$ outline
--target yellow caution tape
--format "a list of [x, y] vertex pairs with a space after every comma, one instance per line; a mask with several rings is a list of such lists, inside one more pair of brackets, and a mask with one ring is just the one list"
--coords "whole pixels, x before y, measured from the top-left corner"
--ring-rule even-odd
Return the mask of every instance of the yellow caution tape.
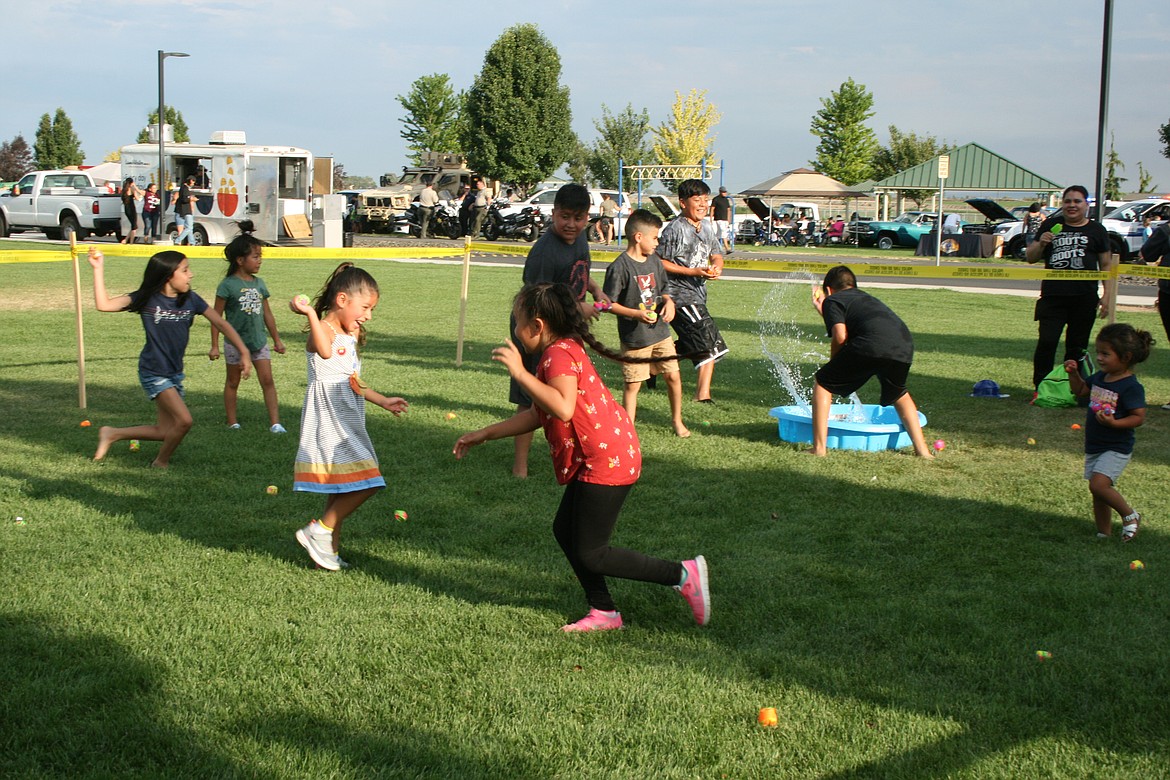
[[67, 250], [20, 250], [4, 252], [0, 252], [0, 264], [17, 263], [62, 262], [71, 260], [71, 253]]
[[[1040, 268], [1022, 268], [996, 265], [976, 266], [947, 266], [849, 263], [848, 267], [858, 276], [871, 276], [937, 279], [951, 278], [999, 280], [1021, 279], [1028, 280], [1060, 279], [1069, 280], [1105, 280], [1113, 277], [1116, 272], [1082, 271], [1051, 271]], [[779, 273], [805, 272], [820, 276], [840, 263], [788, 261], [761, 261], [733, 259], [725, 259], [724, 264], [725, 269]]]
[[[1109, 272], [1085, 271], [1051, 271], [1038, 267], [1018, 267], [998, 265], [941, 266], [863, 263], [850, 263], [849, 267], [859, 276], [868, 276], [937, 279], [1035, 280], [1057, 279], [1072, 280], [1105, 280], [1121, 275], [1170, 280], [1170, 267], [1128, 265], [1123, 272], [1116, 263]], [[452, 258], [462, 256], [464, 249], [458, 246], [444, 247], [413, 247], [324, 248], [310, 247], [264, 247], [264, 259], [334, 259], [339, 260]], [[840, 263], [776, 260], [724, 259], [725, 269], [777, 273], [810, 273], [819, 277]], [[138, 245], [98, 245], [104, 255], [112, 257], [148, 257], [165, 249], [176, 248], [190, 258], [223, 259], [223, 247], [204, 246]], [[11, 263], [62, 262], [72, 259], [68, 249], [55, 248], [44, 250], [26, 250], [0, 251], [0, 264]], [[471, 251], [479, 254], [512, 255], [528, 255], [531, 245], [471, 243]], [[593, 251], [592, 259], [602, 263], [611, 262], [620, 254], [615, 251]], [[78, 244], [78, 256], [83, 256], [90, 245]]]

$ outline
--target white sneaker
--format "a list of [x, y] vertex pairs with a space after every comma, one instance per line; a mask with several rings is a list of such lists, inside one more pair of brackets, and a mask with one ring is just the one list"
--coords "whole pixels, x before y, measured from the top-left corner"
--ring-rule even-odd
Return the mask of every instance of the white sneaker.
[[280, 424], [276, 423], [270, 427], [270, 433], [275, 434], [283, 434], [287, 433], [286, 429]]
[[227, 427], [232, 430], [237, 430], [241, 429], [241, 425], [237, 422], [232, 424]]
[[306, 526], [298, 530], [295, 535], [296, 539], [307, 552], [315, 563], [325, 569], [338, 572], [342, 567], [337, 556], [332, 549], [332, 532], [316, 521], [312, 521]]

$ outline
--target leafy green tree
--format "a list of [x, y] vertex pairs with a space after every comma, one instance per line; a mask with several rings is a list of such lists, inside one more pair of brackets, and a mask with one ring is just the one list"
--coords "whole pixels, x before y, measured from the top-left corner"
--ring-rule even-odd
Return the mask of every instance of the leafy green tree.
[[374, 178], [370, 176], [354, 175], [346, 175], [343, 180], [343, 185], [342, 189], [370, 189], [376, 186]]
[[534, 24], [519, 24], [506, 30], [487, 51], [482, 69], [468, 93], [465, 107], [466, 124], [463, 130], [462, 145], [472, 168], [488, 176], [513, 183], [523, 191], [546, 178], [569, 159], [577, 139], [571, 130], [570, 89], [560, 84], [562, 62], [556, 49]]
[[84, 153], [81, 148], [79, 139], [73, 129], [71, 121], [62, 108], [58, 108], [52, 118], [46, 113], [41, 118], [34, 143], [34, 152], [37, 167], [41, 169], [52, 169], [81, 164], [84, 160]]
[[[890, 136], [889, 146], [878, 148], [873, 157], [871, 177], [879, 180], [932, 159], [938, 155], [947, 153], [950, 149], [946, 144], [940, 145], [935, 137], [931, 135], [919, 136], [914, 132], [904, 133], [892, 124], [888, 128]], [[902, 190], [903, 196], [913, 200], [919, 207], [936, 192], [931, 189], [923, 190]]]
[[590, 165], [592, 151], [577, 138], [574, 143], [574, 147], [567, 162], [567, 172], [571, 181], [591, 186], [596, 181], [596, 177], [592, 175]]
[[650, 126], [648, 111], [635, 112], [630, 103], [621, 113], [615, 115], [603, 103], [601, 119], [593, 122], [599, 135], [588, 155], [588, 167], [593, 179], [606, 188], [617, 188], [619, 181], [619, 161], [634, 164], [651, 159], [652, 150], [646, 139]]
[[[164, 107], [165, 124], [171, 125], [175, 143], [190, 143], [189, 129], [181, 113], [172, 106], [168, 105]], [[156, 108], [148, 113], [147, 128], [142, 129], [139, 133], [136, 140], [137, 143], [146, 143], [150, 142], [148, 127], [158, 124], [158, 110]]]
[[1170, 158], [1170, 121], [1159, 128], [1159, 139], [1163, 146], [1162, 153], [1165, 158]]
[[21, 134], [17, 134], [11, 141], [3, 142], [0, 146], [0, 181], [14, 181], [36, 168], [36, 164], [32, 151]]
[[1125, 166], [1116, 152], [1114, 146], [1114, 139], [1111, 132], [1110, 147], [1109, 152], [1106, 158], [1106, 165], [1104, 187], [1105, 200], [1121, 200], [1123, 196], [1121, 185], [1129, 179], [1118, 176], [1118, 170], [1124, 170]]
[[[650, 129], [654, 138], [651, 149], [657, 163], [664, 165], [699, 165], [705, 161], [709, 167], [715, 165], [711, 150], [715, 137], [711, 131], [722, 117], [715, 105], [706, 101], [706, 90], [692, 89], [685, 97], [676, 91], [676, 100], [672, 107], [670, 119]], [[672, 189], [677, 182], [673, 180], [663, 180], [663, 184]]]
[[827, 98], [821, 98], [822, 108], [814, 115], [810, 129], [811, 134], [819, 137], [816, 160], [809, 162], [818, 171], [849, 185], [853, 185], [871, 178], [873, 158], [880, 145], [874, 131], [865, 125], [866, 120], [873, 116], [873, 95], [850, 78]]
[[463, 93], [456, 93], [447, 74], [436, 73], [422, 76], [415, 80], [406, 96], [398, 95], [397, 99], [407, 113], [401, 120], [405, 126], [399, 135], [408, 142], [408, 148], [411, 152], [410, 159], [415, 165], [421, 164], [424, 151], [460, 153], [459, 124], [465, 97]]
[[1151, 193], [1158, 189], [1158, 185], [1154, 184], [1152, 180], [1152, 175], [1148, 170], [1144, 169], [1143, 163], [1139, 160], [1138, 165], [1139, 179], [1138, 192], [1143, 193]]

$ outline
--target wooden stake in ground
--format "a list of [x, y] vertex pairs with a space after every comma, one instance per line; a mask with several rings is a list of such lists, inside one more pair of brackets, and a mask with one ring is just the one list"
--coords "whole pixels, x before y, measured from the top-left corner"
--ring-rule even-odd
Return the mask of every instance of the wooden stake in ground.
[[470, 260], [472, 239], [469, 235], [465, 237], [465, 244], [463, 257], [460, 302], [460, 308], [457, 341], [457, 350], [455, 366], [461, 368], [463, 348], [466, 312], [468, 300]]
[[73, 281], [78, 351], [78, 387], [79, 409], [87, 409], [87, 402], [85, 372], [85, 357], [80, 278], [80, 272], [75, 232], [69, 231], [70, 251], [73, 270]]

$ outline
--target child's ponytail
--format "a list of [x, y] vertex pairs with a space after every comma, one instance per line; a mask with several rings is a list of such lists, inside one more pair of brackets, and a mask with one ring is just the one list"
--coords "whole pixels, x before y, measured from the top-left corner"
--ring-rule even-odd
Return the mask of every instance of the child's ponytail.
[[[589, 321], [580, 312], [579, 303], [568, 286], [562, 283], [541, 283], [524, 286], [517, 294], [514, 301], [515, 311], [529, 321], [538, 318], [545, 322], [551, 334], [557, 338], [574, 337], [586, 344], [596, 353], [613, 361], [634, 364], [664, 362], [662, 357], [649, 357], [637, 358], [627, 357], [601, 343], [591, 332]], [[680, 358], [693, 358], [697, 353], [676, 356]]]
[[263, 247], [264, 243], [252, 235], [254, 231], [254, 225], [251, 219], [235, 222], [240, 232], [224, 249], [225, 257], [229, 265], [225, 276], [231, 276], [238, 272], [241, 262], [252, 250]]

